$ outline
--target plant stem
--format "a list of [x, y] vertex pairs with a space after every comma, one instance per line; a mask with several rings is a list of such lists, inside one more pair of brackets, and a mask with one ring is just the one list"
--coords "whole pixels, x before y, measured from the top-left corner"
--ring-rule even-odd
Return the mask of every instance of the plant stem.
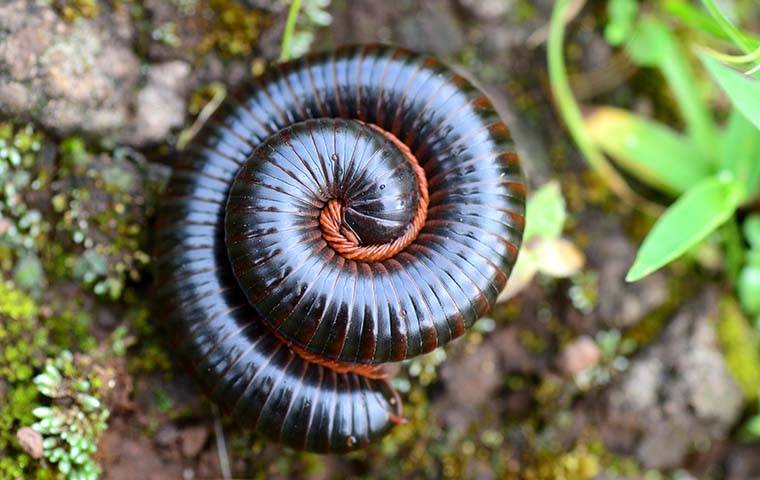
[[746, 53], [750, 53], [755, 47], [748, 41], [743, 33], [734, 26], [715, 3], [714, 0], [701, 0], [704, 6], [736, 46], [742, 49]]
[[726, 268], [729, 279], [735, 285], [737, 284], [739, 275], [744, 262], [745, 254], [743, 243], [739, 227], [735, 215], [721, 229], [721, 233], [724, 241], [726, 252]]
[[725, 63], [738, 64], [745, 64], [754, 62], [760, 60], [760, 48], [758, 48], [752, 52], [744, 55], [735, 55], [725, 54], [707, 47], [702, 47], [706, 52], [715, 58]]
[[212, 412], [214, 419], [214, 423], [215, 439], [217, 447], [217, 452], [223, 477], [226, 480], [232, 478], [228, 452], [219, 410], [216, 404], [212, 403], [211, 406]]
[[548, 66], [551, 88], [557, 109], [573, 139], [593, 170], [605, 180], [613, 191], [623, 199], [631, 204], [636, 205], [636, 194], [632, 192], [623, 178], [611, 165], [594, 143], [586, 129], [584, 120], [579, 107], [571, 91], [563, 56], [563, 43], [565, 31], [565, 19], [572, 0], [557, 0], [553, 9], [547, 46]]
[[291, 0], [282, 40], [281, 53], [280, 61], [288, 61], [291, 57], [291, 42], [295, 30], [296, 22], [301, 4], [301, 0]]
[[671, 35], [671, 54], [664, 57], [659, 63], [659, 67], [672, 91], [686, 124], [688, 134], [704, 153], [712, 158], [714, 157], [714, 147], [717, 137], [717, 132], [714, 121], [708, 106], [703, 100], [695, 83], [695, 74], [680, 43], [675, 37]]

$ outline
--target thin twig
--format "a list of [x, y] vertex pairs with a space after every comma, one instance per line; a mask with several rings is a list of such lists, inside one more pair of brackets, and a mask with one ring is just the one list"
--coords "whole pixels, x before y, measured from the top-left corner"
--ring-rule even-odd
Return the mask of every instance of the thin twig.
[[760, 60], [760, 48], [759, 48], [752, 52], [744, 55], [735, 55], [725, 54], [708, 47], [700, 47], [700, 49], [705, 51], [712, 56], [725, 63], [742, 64], [752, 63], [756, 61]]
[[[532, 33], [526, 40], [526, 44], [530, 48], [536, 48], [545, 43], [548, 39], [550, 28], [550, 22], [546, 23]], [[572, 2], [567, 10], [565, 14], [565, 24], [571, 23], [582, 10], [586, 3], [586, 0], [572, 0]]]
[[219, 410], [216, 404], [212, 403], [211, 406], [212, 412], [214, 419], [214, 425], [215, 437], [220, 465], [223, 477], [225, 480], [233, 478], [232, 477], [228, 452]]
[[297, 19], [301, 4], [301, 0], [291, 0], [285, 27], [283, 34], [280, 60], [284, 62], [289, 60], [291, 56], [291, 44], [295, 29]]
[[192, 125], [187, 129], [181, 132], [177, 141], [177, 149], [182, 151], [195, 136], [219, 107], [226, 97], [226, 89], [222, 87], [217, 90], [212, 98], [203, 108]]

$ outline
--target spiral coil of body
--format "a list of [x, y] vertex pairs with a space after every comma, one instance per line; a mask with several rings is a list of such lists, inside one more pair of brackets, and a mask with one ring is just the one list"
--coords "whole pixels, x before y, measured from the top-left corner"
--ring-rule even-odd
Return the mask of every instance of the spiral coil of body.
[[457, 337], [489, 309], [504, 286], [517, 256], [523, 228], [525, 187], [511, 136], [487, 98], [468, 82], [433, 59], [389, 46], [347, 47], [280, 66], [227, 101], [179, 158], [159, 213], [157, 263], [157, 308], [172, 333], [174, 343], [214, 398], [249, 427], [289, 446], [320, 452], [343, 452], [359, 448], [384, 435], [401, 418], [399, 399], [378, 368], [384, 363], [403, 360], [432, 350]]

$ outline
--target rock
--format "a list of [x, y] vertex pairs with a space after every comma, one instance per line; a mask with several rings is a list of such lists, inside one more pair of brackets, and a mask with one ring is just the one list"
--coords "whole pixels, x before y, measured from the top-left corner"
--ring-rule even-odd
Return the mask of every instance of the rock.
[[455, 54], [467, 45], [463, 29], [453, 5], [447, 1], [430, 0], [417, 2], [378, 2], [374, 0], [353, 0], [350, 8], [335, 11], [331, 32], [339, 43], [356, 43], [387, 42], [443, 57]]
[[0, 113], [33, 121], [59, 136], [78, 134], [113, 142], [142, 146], [161, 142], [171, 130], [184, 124], [190, 73], [189, 64], [183, 61], [170, 61], [141, 68], [141, 61], [132, 49], [132, 26], [128, 9], [114, 8], [92, 19], [79, 18], [74, 21], [66, 21], [59, 17], [53, 8], [42, 3], [11, 0], [0, 5]]
[[575, 339], [565, 346], [560, 355], [557, 362], [560, 370], [569, 375], [575, 375], [596, 365], [601, 357], [601, 352], [595, 341], [588, 336], [584, 335]]
[[497, 19], [503, 17], [513, 6], [513, 0], [460, 0], [461, 5], [480, 19], [485, 20]]
[[142, 145], [160, 142], [170, 131], [183, 125], [187, 110], [186, 99], [190, 69], [190, 65], [182, 61], [170, 61], [150, 67], [147, 77], [147, 84], [138, 92], [136, 100], [136, 109], [133, 132], [130, 136], [133, 144]]
[[448, 359], [441, 368], [440, 375], [446, 386], [446, 395], [433, 407], [436, 417], [442, 419], [451, 437], [456, 438], [463, 434], [476, 419], [485, 414], [494, 403], [488, 401], [493, 398], [502, 381], [502, 375], [498, 367], [498, 355], [495, 349], [486, 345], [481, 345], [475, 351], [465, 356]]
[[742, 409], [741, 392], [728, 371], [717, 344], [715, 331], [710, 318], [717, 312], [718, 292], [708, 289], [695, 299], [686, 304], [675, 316], [658, 341], [632, 361], [630, 368], [624, 373], [619, 383], [607, 391], [604, 400], [605, 408], [589, 404], [593, 424], [600, 426], [602, 436], [611, 448], [627, 453], [633, 453], [646, 468], [675, 468], [681, 465], [688, 454], [724, 437], [738, 419]]
[[118, 132], [129, 120], [129, 99], [139, 80], [141, 63], [130, 47], [124, 31], [122, 16], [128, 16], [128, 12], [111, 12], [96, 19], [67, 22], [57, 16], [53, 9], [38, 2], [11, 0], [0, 6], [0, 99], [0, 110], [5, 114], [31, 119], [53, 132], [62, 136], [77, 132], [98, 135]]
[[464, 33], [455, 13], [448, 2], [423, 2], [423, 6], [416, 14], [403, 16], [395, 23], [396, 31], [401, 43], [407, 45], [416, 45], [416, 49], [425, 52], [429, 52], [440, 57], [452, 55], [461, 50], [466, 44]]
[[738, 445], [727, 455], [726, 466], [726, 474], [725, 478], [728, 480], [736, 480], [755, 479], [760, 478], [760, 445]]
[[187, 458], [194, 458], [201, 452], [208, 438], [209, 434], [208, 427], [201, 425], [183, 429], [180, 433], [180, 438], [182, 454]]
[[514, 326], [510, 326], [498, 330], [490, 334], [486, 343], [492, 346], [497, 351], [500, 364], [501, 371], [506, 374], [542, 374], [546, 369], [546, 361], [542, 356], [531, 353], [523, 344], [520, 340], [520, 327]]
[[32, 458], [37, 459], [41, 458], [43, 454], [43, 439], [40, 433], [29, 427], [22, 427], [17, 433], [17, 438], [19, 443], [23, 450], [29, 454]]
[[492, 397], [494, 390], [501, 384], [501, 373], [498, 367], [498, 356], [496, 350], [484, 345], [467, 355], [444, 363], [440, 371], [441, 378], [445, 381], [450, 397], [455, 403], [477, 407]]
[[176, 426], [172, 423], [168, 423], [160, 427], [156, 433], [154, 439], [159, 446], [166, 447], [173, 445], [179, 437], [180, 433]]
[[109, 426], [109, 430], [104, 433], [98, 449], [98, 453], [106, 476], [110, 480], [123, 480], [144, 479], [155, 480], [171, 478], [175, 479], [182, 478], [182, 466], [178, 464], [165, 462], [154, 447], [149, 439], [142, 437], [135, 437], [133, 433], [121, 427], [117, 428]]
[[636, 248], [626, 236], [618, 221], [610, 217], [599, 217], [597, 212], [591, 212], [594, 218], [585, 224], [590, 238], [595, 239], [586, 249], [588, 268], [598, 271], [599, 299], [597, 313], [606, 324], [618, 328], [624, 328], [633, 325], [645, 315], [666, 302], [668, 292], [665, 275], [661, 272], [656, 272], [636, 283], [625, 283], [625, 275], [632, 264], [636, 254]]

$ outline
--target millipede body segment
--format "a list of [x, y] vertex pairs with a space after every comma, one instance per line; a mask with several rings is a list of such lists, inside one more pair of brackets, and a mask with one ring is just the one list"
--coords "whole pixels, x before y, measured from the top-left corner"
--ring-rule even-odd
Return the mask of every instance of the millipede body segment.
[[157, 223], [157, 312], [170, 331], [171, 340], [212, 396], [241, 423], [288, 446], [320, 452], [344, 452], [359, 448], [384, 435], [401, 417], [401, 403], [382, 373], [381, 365], [426, 353], [459, 336], [491, 307], [505, 283], [517, 257], [524, 223], [525, 185], [510, 134], [486, 97], [469, 82], [430, 57], [386, 46], [347, 47], [274, 67], [269, 74], [229, 97], [188, 148], [178, 154]]

